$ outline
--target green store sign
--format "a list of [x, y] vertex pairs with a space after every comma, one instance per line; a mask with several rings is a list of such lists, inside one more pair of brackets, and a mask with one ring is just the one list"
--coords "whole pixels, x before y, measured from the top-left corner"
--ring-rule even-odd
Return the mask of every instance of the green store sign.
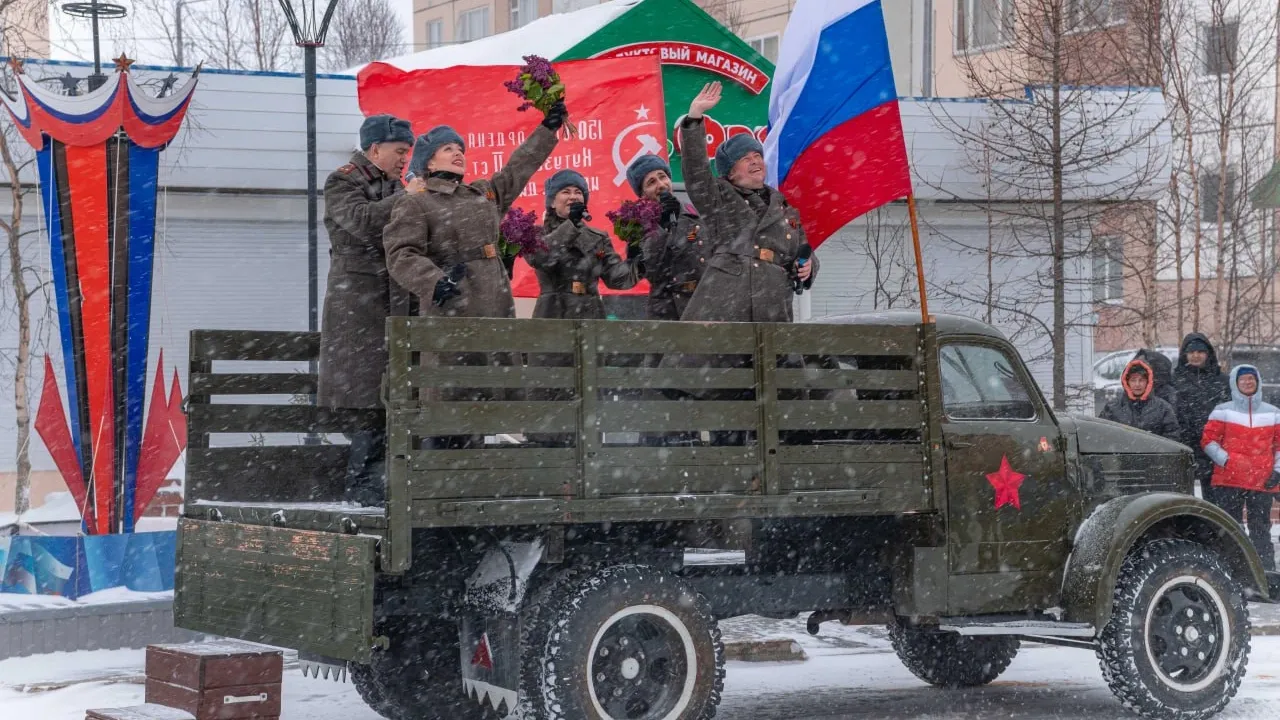
[[644, 0], [554, 60], [644, 56], [658, 56], [662, 65], [669, 156], [676, 181], [683, 181], [674, 129], [695, 96], [708, 81], [719, 80], [724, 84], [723, 100], [707, 118], [710, 155], [726, 138], [748, 132], [763, 141], [767, 124], [770, 83], [775, 66], [689, 0]]

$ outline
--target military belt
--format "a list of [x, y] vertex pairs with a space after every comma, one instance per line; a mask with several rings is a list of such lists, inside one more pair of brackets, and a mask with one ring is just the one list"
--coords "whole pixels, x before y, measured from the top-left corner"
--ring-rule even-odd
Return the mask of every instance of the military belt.
[[464, 249], [455, 254], [455, 264], [460, 264], [477, 260], [496, 259], [500, 256], [496, 245], [491, 243], [487, 243], [483, 245]]
[[541, 293], [542, 296], [548, 296], [560, 294], [569, 294], [583, 296], [590, 294], [588, 283], [581, 281], [574, 281], [567, 286], [555, 287], [546, 290]]
[[781, 252], [768, 248], [761, 248], [757, 246], [749, 250], [740, 250], [732, 248], [728, 248], [718, 251], [721, 253], [745, 257], [770, 263], [785, 268], [787, 264], [783, 259]]
[[361, 245], [339, 245], [331, 248], [331, 254], [335, 256], [344, 257], [361, 257], [376, 260], [382, 260], [385, 254], [380, 250], [371, 246]]

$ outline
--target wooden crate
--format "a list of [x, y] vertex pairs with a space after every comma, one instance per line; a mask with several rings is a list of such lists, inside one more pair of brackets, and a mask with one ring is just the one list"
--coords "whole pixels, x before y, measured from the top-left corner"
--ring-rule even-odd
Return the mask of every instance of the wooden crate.
[[266, 720], [280, 717], [283, 662], [281, 651], [234, 641], [222, 641], [210, 643], [181, 645], [154, 645], [147, 648], [145, 701], [185, 711], [198, 720]]
[[194, 716], [187, 712], [166, 706], [148, 703], [143, 705], [123, 708], [101, 709], [91, 709], [87, 711], [86, 720], [194, 720]]

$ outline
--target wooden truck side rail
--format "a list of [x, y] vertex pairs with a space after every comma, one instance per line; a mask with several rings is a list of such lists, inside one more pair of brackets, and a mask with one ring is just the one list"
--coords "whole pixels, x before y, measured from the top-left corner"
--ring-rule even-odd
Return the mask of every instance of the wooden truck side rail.
[[[902, 513], [935, 510], [935, 472], [941, 457], [935, 381], [925, 382], [935, 341], [933, 326], [686, 323], [430, 318], [394, 318], [388, 321], [390, 360], [387, 380], [389, 507], [384, 566], [392, 570], [408, 568], [409, 535], [412, 528]], [[542, 444], [477, 445], [479, 437], [505, 434], [554, 440]], [[648, 446], [642, 438], [691, 434], [702, 439], [681, 447]], [[461, 437], [477, 438], [469, 444], [449, 441]]]

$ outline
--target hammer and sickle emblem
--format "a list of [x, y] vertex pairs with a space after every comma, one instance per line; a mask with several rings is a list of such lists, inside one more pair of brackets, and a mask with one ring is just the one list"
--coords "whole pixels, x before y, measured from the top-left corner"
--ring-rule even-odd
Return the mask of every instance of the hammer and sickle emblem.
[[615, 139], [612, 149], [612, 158], [618, 173], [614, 179], [615, 186], [622, 186], [626, 181], [626, 170], [630, 164], [643, 155], [650, 154], [661, 154], [662, 147], [657, 138], [650, 134], [642, 134], [637, 137], [641, 144], [641, 148], [629, 159], [624, 162], [621, 156], [621, 146], [624, 140], [628, 138], [633, 131], [639, 128], [650, 125], [657, 125], [655, 121], [647, 121], [633, 124], [625, 128]]

